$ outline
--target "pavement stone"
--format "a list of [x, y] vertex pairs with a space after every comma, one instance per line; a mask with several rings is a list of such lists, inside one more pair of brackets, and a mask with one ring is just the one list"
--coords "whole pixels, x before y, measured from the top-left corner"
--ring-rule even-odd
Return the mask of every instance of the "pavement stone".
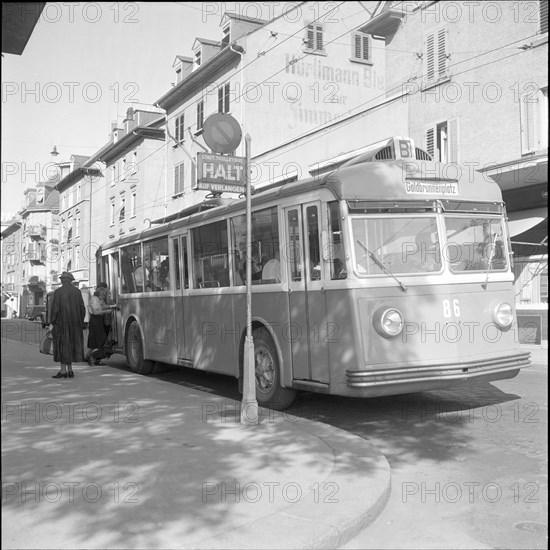
[[6, 548], [339, 548], [369, 524], [384, 507], [390, 492], [390, 468], [385, 458], [369, 441], [323, 423], [262, 409], [259, 426], [242, 426], [238, 421], [240, 403], [194, 389], [106, 366], [101, 368], [75, 364], [75, 379], [51, 379], [57, 370], [50, 356], [39, 355], [37, 347], [6, 340], [2, 348], [3, 516], [2, 544]]

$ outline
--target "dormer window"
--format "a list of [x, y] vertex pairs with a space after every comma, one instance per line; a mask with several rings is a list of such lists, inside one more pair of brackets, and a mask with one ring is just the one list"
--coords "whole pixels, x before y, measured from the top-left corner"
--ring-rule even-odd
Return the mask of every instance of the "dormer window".
[[304, 40], [305, 50], [309, 52], [315, 52], [324, 53], [324, 46], [323, 25], [319, 24], [308, 24], [306, 31], [306, 36]]
[[228, 24], [223, 30], [223, 37], [221, 42], [222, 46], [222, 48], [229, 46], [230, 42], [230, 25]]
[[182, 78], [182, 70], [180, 66], [176, 71], [176, 83], [177, 83], [181, 82]]
[[195, 51], [195, 66], [196, 68], [200, 66], [202, 61], [202, 53], [200, 47], [199, 49]]

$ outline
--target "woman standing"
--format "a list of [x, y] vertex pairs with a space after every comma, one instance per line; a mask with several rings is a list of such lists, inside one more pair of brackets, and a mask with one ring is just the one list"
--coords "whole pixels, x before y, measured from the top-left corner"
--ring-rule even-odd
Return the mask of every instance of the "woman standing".
[[88, 304], [88, 310], [90, 314], [89, 323], [89, 333], [87, 346], [90, 350], [88, 357], [89, 364], [102, 365], [101, 358], [105, 357], [103, 350], [106, 343], [109, 331], [109, 327], [105, 323], [105, 313], [111, 312], [111, 307], [107, 305], [108, 288], [99, 285]]
[[86, 310], [80, 290], [72, 285], [74, 278], [71, 273], [64, 272], [59, 276], [63, 285], [54, 292], [52, 300], [51, 317], [52, 333], [54, 349], [54, 361], [61, 363], [59, 372], [52, 378], [73, 378], [72, 362], [83, 361], [83, 326]]

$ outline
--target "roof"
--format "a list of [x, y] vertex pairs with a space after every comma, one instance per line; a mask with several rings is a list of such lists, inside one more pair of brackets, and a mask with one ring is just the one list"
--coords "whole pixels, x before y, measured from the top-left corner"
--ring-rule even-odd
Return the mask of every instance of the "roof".
[[164, 114], [163, 114], [141, 126], [135, 127], [130, 133], [126, 134], [115, 143], [110, 141], [91, 157], [94, 161], [100, 161], [107, 164], [115, 158], [118, 158], [134, 146], [143, 139], [165, 140], [165, 130], [154, 126], [164, 122]]
[[200, 42], [199, 43], [208, 45], [213, 46], [221, 47], [221, 41], [216, 41], [208, 39], [197, 37], [196, 37], [194, 42], [193, 45], [193, 50], [196, 46], [196, 42]]
[[17, 55], [21, 55], [25, 48], [28, 42], [45, 6], [46, 2], [2, 2], [2, 52]]
[[173, 67], [176, 67], [179, 63], [183, 62], [184, 63], [193, 63], [193, 58], [180, 55], [176, 55], [176, 59], [175, 57], [173, 64]]
[[17, 231], [21, 229], [22, 225], [22, 222], [16, 221], [12, 221], [8, 227], [3, 230], [1, 234], [2, 238], [6, 238]]
[[269, 21], [261, 19], [251, 17], [233, 12], [225, 12], [221, 20], [220, 25], [221, 26], [225, 24], [227, 19], [232, 19], [254, 23], [261, 25], [267, 24]]
[[244, 53], [244, 49], [240, 46], [235, 44], [232, 48], [223, 48], [206, 62], [173, 87], [154, 103], [161, 108], [167, 110], [177, 105], [184, 100], [185, 96], [196, 87], [200, 87], [208, 76], [228, 66], [232, 59], [240, 59], [240, 55], [237, 51]]

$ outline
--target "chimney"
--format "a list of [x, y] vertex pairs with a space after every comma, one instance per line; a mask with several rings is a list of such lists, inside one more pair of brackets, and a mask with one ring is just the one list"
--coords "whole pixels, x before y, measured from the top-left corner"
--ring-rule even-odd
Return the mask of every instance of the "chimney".
[[126, 119], [124, 120], [125, 134], [129, 134], [135, 127], [136, 123], [134, 119], [134, 111], [132, 107], [130, 107], [127, 111]]
[[112, 122], [111, 125], [111, 134], [112, 142], [115, 143], [124, 135], [124, 130], [123, 128], [119, 128], [117, 122]]

